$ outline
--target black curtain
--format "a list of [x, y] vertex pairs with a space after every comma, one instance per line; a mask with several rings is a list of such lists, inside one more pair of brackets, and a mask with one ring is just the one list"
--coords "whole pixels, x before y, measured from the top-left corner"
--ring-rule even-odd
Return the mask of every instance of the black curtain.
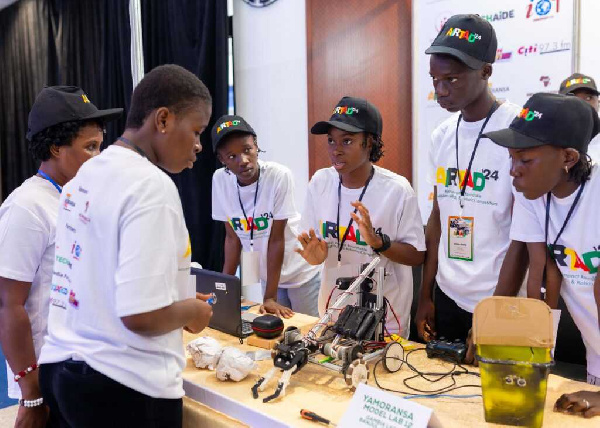
[[213, 152], [209, 132], [216, 119], [227, 112], [228, 77], [227, 30], [228, 21], [227, 10], [227, 2], [223, 0], [176, 0], [154, 1], [144, 0], [141, 4], [143, 42], [145, 69], [146, 73], [158, 65], [173, 63], [184, 67], [199, 77], [207, 86], [213, 98], [212, 116], [207, 132], [203, 133], [201, 139], [203, 148], [193, 168], [172, 176], [180, 194], [187, 226], [190, 233], [193, 260], [198, 262], [205, 268], [218, 271], [222, 269], [223, 257], [224, 228], [220, 222], [213, 222], [211, 214], [211, 186], [213, 173], [219, 165]]
[[[46, 85], [76, 85], [82, 87], [94, 104], [99, 108], [121, 107], [128, 111], [132, 88], [130, 48], [129, 0], [21, 0], [0, 12], [0, 116], [0, 161], [2, 180], [2, 199], [36, 171], [37, 166], [27, 151], [26, 135], [28, 114], [38, 92]], [[108, 125], [103, 145], [111, 143], [123, 131], [126, 114], [121, 119]]]

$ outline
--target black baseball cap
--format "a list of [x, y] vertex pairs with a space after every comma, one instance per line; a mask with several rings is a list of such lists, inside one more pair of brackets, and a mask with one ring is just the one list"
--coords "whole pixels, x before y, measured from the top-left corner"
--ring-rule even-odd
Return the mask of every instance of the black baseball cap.
[[577, 97], [546, 93], [537, 93], [530, 97], [521, 111], [507, 129], [485, 133], [483, 136], [504, 147], [516, 149], [524, 149], [547, 145], [564, 148], [572, 148], [586, 154], [590, 141], [597, 129], [598, 115], [591, 106]]
[[250, 134], [256, 137], [256, 133], [250, 125], [241, 116], [235, 115], [224, 115], [219, 118], [214, 125], [211, 132], [213, 148], [213, 151], [216, 151], [217, 146], [225, 136], [235, 133]]
[[354, 133], [363, 132], [381, 136], [382, 132], [382, 118], [378, 109], [366, 99], [346, 96], [342, 98], [334, 109], [332, 115], [328, 121], [321, 121], [316, 123], [311, 129], [311, 134], [327, 134], [331, 126], [335, 127], [342, 130]]
[[598, 92], [594, 79], [589, 76], [578, 73], [574, 73], [562, 82], [561, 83], [559, 91], [560, 94], [570, 94], [578, 89], [586, 89], [593, 93], [597, 96], [600, 95], [600, 92]]
[[447, 54], [455, 57], [472, 69], [479, 69], [486, 63], [494, 63], [497, 51], [497, 40], [495, 30], [489, 22], [478, 15], [470, 14], [466, 15], [462, 14], [460, 15], [454, 15], [448, 19], [431, 45], [425, 52], [427, 54]]
[[30, 141], [34, 135], [47, 128], [65, 122], [74, 121], [99, 120], [103, 122], [111, 121], [117, 119], [123, 112], [123, 108], [116, 108], [103, 110], [99, 110], [90, 100], [81, 88], [74, 86], [54, 86], [50, 87], [44, 87], [37, 96], [28, 117], [28, 129], [26, 137]]

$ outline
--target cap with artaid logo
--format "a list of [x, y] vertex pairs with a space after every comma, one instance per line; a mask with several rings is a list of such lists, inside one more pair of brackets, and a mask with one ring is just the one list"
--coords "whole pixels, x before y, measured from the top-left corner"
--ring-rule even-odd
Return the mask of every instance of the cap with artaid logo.
[[494, 29], [490, 23], [478, 15], [471, 14], [467, 15], [462, 14], [460, 15], [454, 15], [448, 19], [431, 45], [425, 52], [427, 54], [446, 54], [455, 57], [472, 69], [480, 69], [485, 63], [494, 63], [496, 57], [497, 47], [497, 39]]
[[74, 86], [54, 86], [43, 88], [37, 96], [28, 117], [28, 129], [26, 137], [29, 140], [40, 131], [63, 122], [95, 120], [106, 122], [117, 119], [123, 112], [123, 108], [116, 108], [103, 110], [99, 110], [90, 100], [81, 88]]
[[213, 148], [215, 152], [218, 145], [224, 137], [233, 133], [248, 134], [256, 136], [256, 133], [250, 125], [241, 116], [235, 115], [224, 115], [219, 118], [214, 125], [211, 132]]
[[380, 137], [382, 133], [382, 118], [378, 109], [371, 103], [365, 99], [361, 98], [345, 96], [338, 103], [335, 107], [329, 120], [317, 122], [311, 129], [311, 134], [327, 134], [331, 126], [351, 133], [366, 132]]
[[508, 148], [519, 149], [524, 149], [548, 145], [563, 148], [572, 148], [586, 154], [590, 141], [597, 131], [598, 116], [591, 106], [577, 97], [546, 93], [536, 93], [530, 97], [521, 111], [507, 129], [485, 133], [483, 137], [491, 139], [497, 144]]
[[573, 93], [576, 89], [585, 89], [593, 93], [597, 96], [600, 95], [600, 92], [598, 92], [594, 79], [589, 76], [578, 73], [574, 73], [562, 82], [561, 83], [559, 91], [560, 94], [569, 94]]

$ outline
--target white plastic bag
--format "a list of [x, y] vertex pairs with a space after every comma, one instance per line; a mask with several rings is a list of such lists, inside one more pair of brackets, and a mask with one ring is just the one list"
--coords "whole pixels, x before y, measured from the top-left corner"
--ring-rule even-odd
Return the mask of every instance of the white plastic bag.
[[233, 347], [224, 348], [217, 366], [216, 375], [218, 379], [224, 381], [229, 379], [238, 382], [244, 379], [256, 366], [255, 362], [244, 353]]
[[219, 342], [213, 338], [209, 337], [200, 337], [188, 343], [186, 348], [193, 360], [196, 367], [199, 368], [207, 368], [211, 370], [214, 370], [218, 363], [223, 349]]

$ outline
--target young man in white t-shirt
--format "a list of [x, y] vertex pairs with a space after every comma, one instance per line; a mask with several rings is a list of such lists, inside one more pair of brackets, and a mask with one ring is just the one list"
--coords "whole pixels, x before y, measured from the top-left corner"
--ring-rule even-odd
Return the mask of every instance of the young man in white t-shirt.
[[[509, 173], [510, 161], [507, 150], [480, 138], [481, 132], [507, 127], [520, 109], [517, 105], [496, 100], [488, 86], [496, 53], [497, 42], [494, 30], [490, 23], [477, 15], [455, 15], [448, 20], [426, 53], [430, 55], [430, 72], [438, 102], [442, 108], [455, 113], [434, 130], [429, 152], [430, 172], [434, 193], [433, 208], [426, 227], [427, 252], [416, 320], [419, 335], [428, 342], [434, 337], [465, 341], [472, 322], [472, 311], [480, 300], [493, 294], [500, 275], [500, 268], [509, 247], [509, 234], [513, 199]], [[516, 261], [525, 253], [523, 245], [515, 244], [510, 257]], [[438, 285], [433, 292], [434, 281]]]
[[[597, 164], [589, 163], [586, 156], [587, 147], [592, 136], [598, 132], [598, 118], [595, 111], [578, 98], [540, 92], [532, 96], [508, 129], [486, 133], [485, 137], [510, 150], [512, 161], [511, 173], [517, 193], [510, 236], [512, 240], [527, 243], [531, 264], [527, 287], [529, 298], [545, 298], [550, 307], [557, 307], [559, 289], [573, 319], [580, 331], [586, 348], [588, 383], [600, 386], [600, 330], [598, 314], [600, 306], [600, 277], [597, 273], [600, 262], [600, 230], [596, 226], [600, 217], [600, 171]], [[565, 394], [557, 401], [556, 409], [582, 414], [587, 417], [600, 415], [600, 391]], [[546, 297], [541, 289], [546, 288]]]
[[332, 167], [318, 170], [310, 181], [302, 218], [304, 231], [298, 238], [303, 248], [296, 250], [312, 265], [323, 265], [319, 302], [319, 312], [321, 316], [326, 310], [329, 302], [334, 302], [340, 292], [335, 286], [337, 278], [357, 275], [362, 264], [371, 262], [375, 255], [380, 254], [387, 276], [383, 285], [388, 307], [386, 323], [387, 330], [407, 338], [410, 330], [410, 312], [413, 292], [412, 267], [421, 264], [424, 257], [424, 235], [416, 196], [408, 181], [403, 177], [383, 168], [373, 165], [383, 156], [382, 127], [382, 118], [377, 108], [365, 99], [352, 97], [343, 97], [335, 108], [330, 120], [316, 123], [311, 130], [312, 134], [327, 135], [327, 144]]
[[71, 86], [57, 86], [43, 88], [36, 98], [29, 115], [27, 136], [30, 152], [36, 160], [41, 162], [37, 174], [29, 178], [9, 195], [0, 208], [0, 342], [7, 361], [8, 396], [12, 398], [21, 399], [16, 426], [35, 426], [36, 422], [42, 425], [47, 418], [47, 407], [43, 402], [35, 369], [46, 332], [51, 281], [54, 259], [54, 246], [56, 222], [59, 206], [59, 197], [63, 187], [75, 174], [83, 162], [98, 154], [103, 140], [103, 127], [105, 122], [115, 119], [122, 114], [122, 109], [98, 110], [80, 88]]
[[[571, 95], [579, 98], [583, 100], [591, 106], [598, 114], [599, 106], [599, 97], [600, 93], [597, 89], [594, 79], [592, 77], [579, 73], [574, 73], [563, 81], [562, 81], [559, 89], [559, 93], [565, 95]], [[590, 142], [587, 153], [594, 160], [600, 161], [600, 134], [594, 137]]]
[[182, 339], [182, 326], [197, 334], [207, 325], [212, 312], [208, 304], [196, 298], [193, 286], [189, 281], [191, 248], [178, 192], [172, 180], [159, 167], [173, 174], [192, 167], [200, 148], [200, 136], [207, 125], [211, 114], [211, 97], [206, 87], [196, 76], [179, 66], [167, 65], [155, 68], [143, 78], [134, 90], [125, 131], [117, 141], [85, 165], [65, 187], [61, 197], [57, 225], [55, 262], [50, 299], [48, 334], [40, 356], [40, 383], [44, 397], [50, 407], [50, 417], [61, 426], [84, 427], [181, 427], [183, 386], [181, 373], [186, 363]]
[[214, 173], [212, 185], [212, 215], [214, 220], [222, 221], [226, 227], [224, 273], [234, 275], [240, 263], [240, 257], [246, 257], [245, 263], [255, 263], [254, 269], [258, 272], [263, 288], [264, 296], [260, 311], [287, 318], [293, 315], [294, 311], [314, 316], [318, 316], [317, 301], [320, 281], [318, 268], [310, 265], [294, 251], [300, 216], [294, 204], [294, 184], [291, 170], [275, 162], [258, 161], [259, 149], [255, 131], [241, 116], [225, 115], [218, 119], [212, 129], [212, 139], [214, 152], [224, 167]]

